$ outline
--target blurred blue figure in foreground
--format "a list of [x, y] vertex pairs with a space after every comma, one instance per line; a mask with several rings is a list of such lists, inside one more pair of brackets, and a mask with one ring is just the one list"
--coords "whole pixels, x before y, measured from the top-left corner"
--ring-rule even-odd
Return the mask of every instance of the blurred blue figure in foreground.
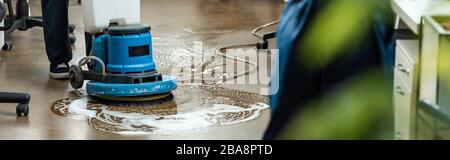
[[[394, 40], [393, 35], [393, 29], [394, 18], [390, 8], [389, 0], [379, 0], [375, 1], [367, 0], [368, 6], [372, 8], [369, 10], [362, 9], [363, 12], [368, 12], [366, 17], [360, 19], [360, 21], [355, 20], [359, 30], [355, 30], [353, 34], [360, 36], [361, 43], [353, 43], [353, 41], [342, 43], [333, 55], [329, 55], [330, 59], [315, 67], [307, 67], [304, 63], [311, 62], [305, 58], [309, 55], [317, 56], [318, 62], [328, 59], [326, 55], [319, 55], [321, 47], [317, 50], [311, 49], [310, 45], [322, 45], [319, 43], [324, 43], [324, 50], [328, 49], [326, 43], [330, 41], [334, 38], [339, 39], [340, 32], [338, 28], [335, 35], [327, 35], [324, 37], [313, 37], [314, 44], [310, 44], [312, 34], [321, 29], [333, 30], [339, 27], [344, 31], [348, 22], [352, 22], [352, 14], [340, 13], [332, 13], [337, 15], [342, 14], [342, 24], [337, 25], [318, 22], [317, 21], [324, 10], [329, 10], [333, 11], [330, 6], [336, 0], [291, 0], [287, 5], [282, 15], [281, 19], [277, 32], [277, 43], [280, 50], [279, 54], [279, 66], [273, 66], [273, 71], [279, 71], [280, 89], [276, 95], [270, 96], [272, 111], [272, 120], [263, 139], [276, 139], [280, 134], [282, 130], [286, 129], [287, 123], [292, 120], [296, 113], [303, 111], [306, 105], [315, 101], [320, 101], [321, 97], [331, 92], [341, 84], [356, 75], [366, 71], [372, 68], [376, 68], [384, 71], [385, 82], [380, 82], [380, 87], [384, 86], [388, 88], [392, 80], [394, 56], [393, 44]], [[349, 5], [344, 11], [356, 9]], [[351, 0], [341, 0], [350, 2], [346, 4], [352, 4]]]

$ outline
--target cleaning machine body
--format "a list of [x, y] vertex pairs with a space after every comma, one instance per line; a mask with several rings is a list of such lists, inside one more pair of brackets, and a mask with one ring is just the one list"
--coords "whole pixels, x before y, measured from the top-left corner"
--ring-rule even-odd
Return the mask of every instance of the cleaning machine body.
[[[108, 27], [103, 34], [96, 36], [93, 42], [91, 55], [80, 60], [78, 65], [72, 65], [69, 76], [72, 87], [77, 89], [83, 87], [84, 80], [91, 80], [85, 87], [88, 95], [104, 98], [112, 98], [117, 97], [121, 98], [128, 97], [139, 97], [166, 94], [176, 89], [176, 79], [172, 76], [160, 74], [157, 70], [153, 60], [152, 45], [150, 26], [137, 24], [135, 25], [120, 25]], [[89, 65], [89, 70], [84, 71], [80, 66]]]

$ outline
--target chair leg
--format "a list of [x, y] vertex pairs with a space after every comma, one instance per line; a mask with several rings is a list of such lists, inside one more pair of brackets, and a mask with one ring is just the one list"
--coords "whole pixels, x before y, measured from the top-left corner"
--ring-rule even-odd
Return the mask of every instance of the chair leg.
[[18, 103], [18, 105], [16, 108], [16, 113], [18, 117], [25, 116], [25, 117], [28, 116], [29, 112], [29, 107], [28, 105], [30, 101], [31, 97], [29, 94], [21, 93], [14, 93], [0, 92], [0, 103]]
[[27, 29], [35, 27], [43, 27], [43, 21], [41, 17], [27, 17], [25, 21], [26, 21], [25, 24], [26, 22], [26, 27]]
[[28, 94], [22, 93], [14, 93], [4, 92], [0, 92], [0, 103], [15, 103], [28, 104], [31, 98], [32, 97]]

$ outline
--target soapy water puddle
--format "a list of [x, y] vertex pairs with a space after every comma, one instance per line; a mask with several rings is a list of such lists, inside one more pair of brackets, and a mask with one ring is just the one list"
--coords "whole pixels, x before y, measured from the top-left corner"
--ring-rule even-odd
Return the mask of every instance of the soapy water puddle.
[[165, 135], [202, 132], [213, 127], [236, 124], [257, 119], [263, 111], [269, 108], [266, 97], [251, 93], [228, 89], [220, 87], [179, 86], [177, 90], [172, 93], [171, 97], [156, 101], [146, 102], [110, 102], [93, 98], [86, 95], [85, 91], [73, 91], [70, 97], [56, 102], [51, 107], [52, 112], [60, 116], [80, 120], [87, 120], [89, 125], [96, 129], [103, 131], [121, 134], [161, 134]]
[[[223, 73], [225, 65], [224, 67], [223, 61], [218, 60], [216, 53], [217, 48], [210, 44], [205, 42], [200, 42], [202, 43], [203, 53], [202, 58], [196, 57], [195, 56], [196, 53], [193, 48], [197, 38], [191, 36], [190, 38], [182, 37], [184, 38], [163, 37], [159, 37], [154, 40], [154, 59], [158, 66], [158, 70], [163, 73], [167, 73], [180, 74], [174, 76], [184, 76], [184, 78], [176, 78], [180, 82], [184, 82], [186, 77], [188, 82], [192, 78], [197, 79], [201, 79], [208, 85], [215, 84], [219, 84], [224, 78], [228, 78], [232, 77], [232, 73]], [[192, 75], [181, 75], [184, 73], [195, 73]]]

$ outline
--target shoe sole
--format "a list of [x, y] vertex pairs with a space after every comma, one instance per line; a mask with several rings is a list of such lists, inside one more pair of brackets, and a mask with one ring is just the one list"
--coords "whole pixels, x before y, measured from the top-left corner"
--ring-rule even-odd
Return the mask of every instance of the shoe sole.
[[69, 73], [49, 73], [49, 76], [54, 79], [68, 79], [69, 77]]

